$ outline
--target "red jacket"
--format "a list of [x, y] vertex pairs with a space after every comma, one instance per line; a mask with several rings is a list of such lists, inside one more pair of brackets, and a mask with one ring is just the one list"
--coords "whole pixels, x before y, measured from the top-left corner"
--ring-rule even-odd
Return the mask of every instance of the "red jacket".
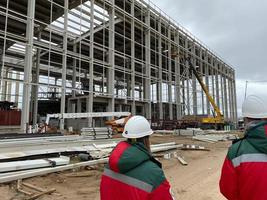
[[131, 144], [127, 142], [120, 142], [117, 146], [113, 151], [109, 159], [109, 164], [105, 168], [105, 170], [101, 180], [100, 190], [101, 196], [101, 200], [173, 200], [172, 196], [170, 192], [170, 186], [164, 175], [164, 174], [161, 168], [161, 164], [155, 160], [141, 143]]
[[232, 145], [232, 146], [229, 150], [222, 169], [222, 173], [220, 183], [220, 189], [222, 194], [229, 200], [267, 200], [267, 122], [260, 122], [262, 123], [252, 124], [245, 134], [245, 138]]

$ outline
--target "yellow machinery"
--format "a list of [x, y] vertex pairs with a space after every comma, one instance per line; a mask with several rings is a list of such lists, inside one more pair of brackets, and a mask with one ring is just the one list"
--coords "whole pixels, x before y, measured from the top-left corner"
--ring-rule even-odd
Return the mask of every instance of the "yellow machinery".
[[189, 65], [189, 69], [192, 71], [199, 83], [200, 83], [201, 87], [205, 93], [210, 103], [213, 107], [216, 114], [216, 116], [212, 117], [210, 117], [202, 118], [201, 122], [204, 124], [225, 125], [224, 117], [219, 108], [215, 102], [213, 98], [209, 93], [209, 91], [207, 87], [203, 82], [194, 66], [193, 65], [191, 61], [191, 57], [187, 57], [186, 60], [187, 61]]

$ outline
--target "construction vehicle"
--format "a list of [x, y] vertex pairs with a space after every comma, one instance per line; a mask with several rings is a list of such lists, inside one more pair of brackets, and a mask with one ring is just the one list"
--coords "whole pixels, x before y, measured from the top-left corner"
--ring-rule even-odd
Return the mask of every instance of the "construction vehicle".
[[105, 123], [107, 126], [111, 126], [112, 131], [114, 135], [123, 133], [124, 129], [124, 127], [126, 123], [129, 119], [132, 116], [130, 115], [126, 117], [122, 117], [115, 119], [117, 118], [114, 118], [105, 122]]
[[215, 101], [212, 96], [211, 96], [207, 87], [203, 82], [198, 73], [196, 69], [193, 65], [190, 56], [189, 56], [185, 58], [186, 62], [188, 62], [190, 71], [192, 71], [199, 83], [201, 87], [205, 93], [207, 97], [215, 112], [213, 117], [205, 117], [201, 118], [201, 123], [204, 125], [215, 125], [217, 129], [221, 129], [224, 124], [225, 124], [224, 117], [220, 109], [215, 102]]
[[45, 123], [48, 127], [51, 119], [69, 119], [88, 118], [99, 118], [114, 117], [118, 117], [119, 120], [118, 121], [114, 119], [110, 120], [105, 123], [106, 125], [110, 125], [112, 129], [115, 133], [122, 133], [123, 131], [124, 126], [127, 121], [125, 121], [123, 117], [127, 117], [131, 116], [131, 113], [129, 112], [90, 112], [86, 113], [63, 113], [51, 114], [47, 114], [47, 115]]

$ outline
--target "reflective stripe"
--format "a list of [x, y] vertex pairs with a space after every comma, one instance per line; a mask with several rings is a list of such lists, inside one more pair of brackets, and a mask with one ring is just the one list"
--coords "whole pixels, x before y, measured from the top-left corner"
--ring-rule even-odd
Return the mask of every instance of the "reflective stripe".
[[250, 162], [267, 162], [267, 155], [265, 154], [245, 154], [243, 155], [242, 155], [233, 159], [232, 162], [234, 167], [238, 167], [241, 163]]
[[137, 188], [145, 191], [149, 193], [152, 192], [153, 186], [147, 183], [131, 177], [121, 174], [115, 172], [109, 169], [105, 168], [104, 172], [104, 176], [105, 175], [111, 178], [124, 183]]

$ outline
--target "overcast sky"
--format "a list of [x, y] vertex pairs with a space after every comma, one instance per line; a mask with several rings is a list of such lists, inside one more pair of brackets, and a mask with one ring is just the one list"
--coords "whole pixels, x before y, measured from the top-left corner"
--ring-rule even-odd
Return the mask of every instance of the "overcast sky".
[[[267, 0], [187, 0], [150, 0], [171, 17], [197, 37], [204, 43], [214, 50], [224, 59], [233, 66], [236, 71], [237, 87], [238, 109], [240, 116], [242, 103], [244, 99], [245, 89], [245, 81], [267, 81], [267, 53], [266, 49], [267, 45]], [[252, 94], [256, 92], [267, 91], [267, 82], [263, 82], [259, 83], [249, 82], [248, 87], [248, 94]]]

